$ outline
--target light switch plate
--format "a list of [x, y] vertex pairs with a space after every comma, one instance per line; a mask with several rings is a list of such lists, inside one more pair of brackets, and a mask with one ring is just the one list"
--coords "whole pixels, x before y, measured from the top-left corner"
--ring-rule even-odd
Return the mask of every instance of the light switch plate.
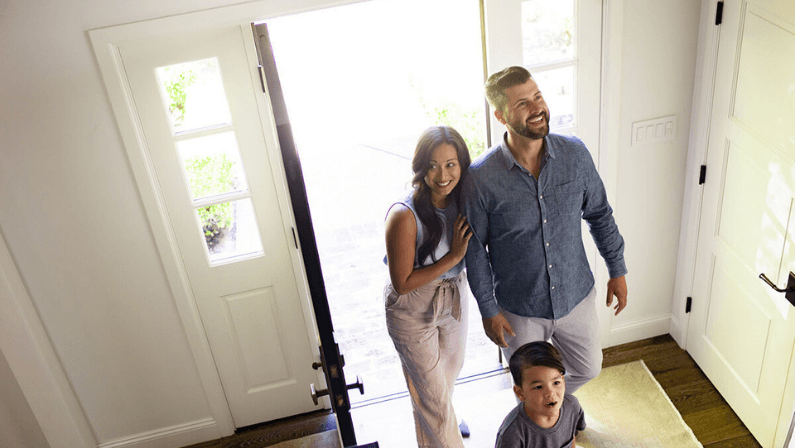
[[676, 136], [677, 122], [677, 115], [674, 115], [665, 117], [632, 123], [632, 146], [637, 146], [645, 144], [655, 143], [669, 140], [673, 140]]

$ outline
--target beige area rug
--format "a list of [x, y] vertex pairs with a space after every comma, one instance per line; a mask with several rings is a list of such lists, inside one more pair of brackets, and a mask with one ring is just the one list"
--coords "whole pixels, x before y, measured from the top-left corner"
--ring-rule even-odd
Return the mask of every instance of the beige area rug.
[[336, 430], [332, 430], [319, 433], [297, 439], [282, 442], [268, 447], [269, 448], [340, 448], [341, 446], [338, 434]]
[[642, 361], [637, 361], [604, 369], [601, 375], [587, 384], [575, 393], [585, 411], [587, 427], [577, 438], [577, 445], [584, 448], [675, 447], [679, 448], [702, 447], [691, 430], [686, 424], [662, 388]]

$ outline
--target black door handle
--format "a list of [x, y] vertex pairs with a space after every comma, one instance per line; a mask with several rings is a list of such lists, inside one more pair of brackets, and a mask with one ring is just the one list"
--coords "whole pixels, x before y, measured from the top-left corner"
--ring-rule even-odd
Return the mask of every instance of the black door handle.
[[773, 289], [778, 292], [785, 293], [785, 298], [795, 307], [795, 273], [791, 272], [790, 271], [788, 279], [787, 287], [783, 289], [778, 287], [763, 273], [758, 276], [769, 285]]

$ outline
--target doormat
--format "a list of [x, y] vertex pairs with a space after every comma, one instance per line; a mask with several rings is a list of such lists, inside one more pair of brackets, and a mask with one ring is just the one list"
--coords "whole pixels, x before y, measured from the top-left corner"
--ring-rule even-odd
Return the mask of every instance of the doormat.
[[642, 360], [603, 369], [599, 376], [582, 387], [574, 394], [579, 400], [586, 415], [587, 428], [577, 438], [577, 446], [582, 448], [631, 447], [653, 448], [658, 447], [703, 447], [689, 428], [662, 388]]

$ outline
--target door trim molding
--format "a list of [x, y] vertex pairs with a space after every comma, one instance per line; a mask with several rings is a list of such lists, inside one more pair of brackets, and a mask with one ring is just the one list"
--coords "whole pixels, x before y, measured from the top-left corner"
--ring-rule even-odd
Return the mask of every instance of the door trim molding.
[[686, 298], [692, 295], [703, 189], [699, 184], [698, 174], [706, 159], [712, 108], [712, 104], [720, 27], [714, 24], [714, 13], [717, 2], [713, 0], [702, 0], [694, 87], [686, 169], [688, 174], [685, 180], [684, 198], [676, 270], [670, 332], [681, 348], [687, 348], [689, 314], [685, 314]]
[[[623, 6], [625, 0], [602, 0], [601, 45], [601, 65], [600, 69], [601, 83], [599, 119], [599, 142], [597, 166], [608, 197], [613, 204], [617, 204], [618, 168], [618, 150], [620, 146], [622, 62]], [[602, 347], [608, 347], [614, 344], [612, 323], [614, 316], [609, 307], [597, 307]], [[593, 251], [594, 269], [596, 285], [603, 285], [607, 283], [609, 274], [594, 245]]]
[[12, 372], [45, 437], [51, 448], [96, 447], [96, 441], [93, 431], [65, 373], [21, 277], [1, 231], [0, 232], [0, 350], [5, 357]]

